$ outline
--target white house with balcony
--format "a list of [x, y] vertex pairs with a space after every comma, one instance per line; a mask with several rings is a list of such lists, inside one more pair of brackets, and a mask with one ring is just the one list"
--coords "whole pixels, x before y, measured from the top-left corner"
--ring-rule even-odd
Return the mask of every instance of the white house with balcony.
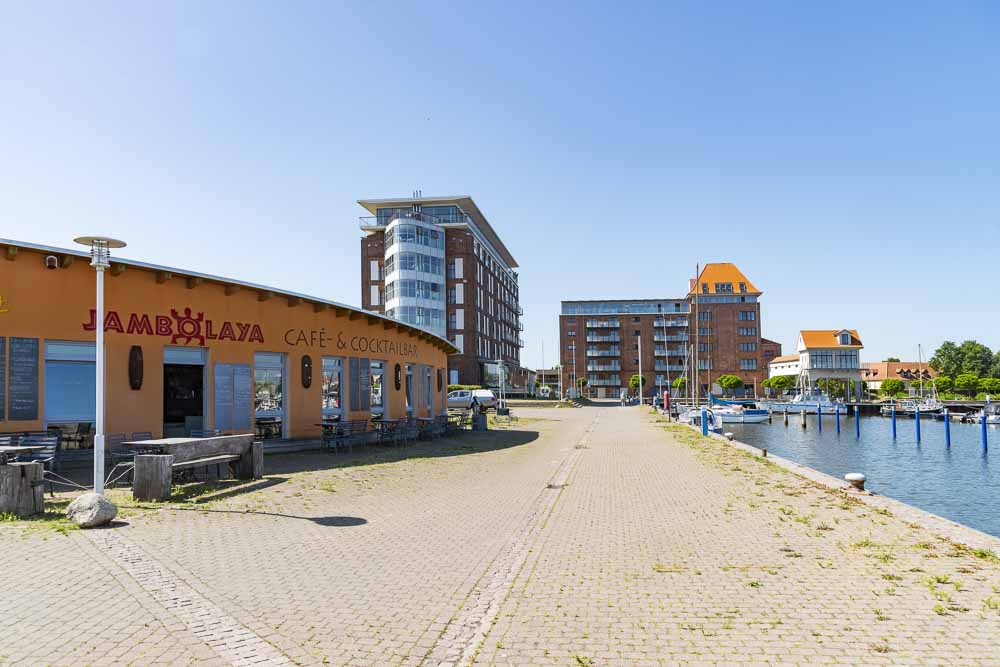
[[815, 386], [819, 380], [841, 380], [853, 383], [856, 400], [861, 401], [862, 368], [859, 356], [863, 345], [856, 330], [802, 330], [799, 335], [797, 349], [799, 355], [800, 381], [805, 386]]

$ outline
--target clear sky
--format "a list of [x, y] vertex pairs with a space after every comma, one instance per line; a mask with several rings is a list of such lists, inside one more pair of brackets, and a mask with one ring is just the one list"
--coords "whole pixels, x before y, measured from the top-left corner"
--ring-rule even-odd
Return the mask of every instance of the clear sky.
[[764, 292], [762, 334], [793, 348], [799, 328], [857, 328], [866, 344], [865, 359], [914, 358], [918, 342], [930, 351], [943, 339], [973, 338], [1000, 348], [1000, 11], [994, 2], [881, 3], [343, 2], [24, 3], [0, 0], [0, 237], [64, 246], [81, 233], [107, 233], [130, 242], [122, 256], [248, 280], [355, 304], [360, 303], [358, 198], [411, 194], [471, 194], [520, 262], [526, 366], [555, 361], [560, 299], [681, 297], [698, 261], [735, 261]]

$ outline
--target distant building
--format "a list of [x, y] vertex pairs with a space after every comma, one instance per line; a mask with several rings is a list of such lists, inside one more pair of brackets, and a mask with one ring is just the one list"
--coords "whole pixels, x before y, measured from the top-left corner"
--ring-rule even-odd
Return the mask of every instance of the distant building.
[[784, 355], [773, 358], [768, 365], [769, 378], [780, 376], [799, 376], [801, 369], [801, 361], [799, 353], [791, 355]]
[[857, 331], [848, 329], [839, 330], [802, 330], [799, 335], [797, 349], [800, 359], [800, 372], [806, 386], [815, 386], [819, 380], [841, 380], [854, 383], [854, 392], [857, 400], [861, 399], [862, 368], [858, 357], [863, 345]]
[[361, 241], [361, 287], [362, 307], [449, 339], [461, 352], [449, 358], [449, 383], [498, 387], [501, 363], [508, 392], [525, 393], [531, 391], [528, 370], [520, 367], [520, 350], [523, 345], [517, 262], [471, 196], [427, 197], [417, 195], [411, 198], [369, 199], [357, 201], [370, 214], [360, 218], [360, 228], [365, 234]]
[[535, 370], [536, 382], [536, 393], [544, 387], [549, 387], [551, 391], [551, 397], [558, 397], [559, 387], [560, 383], [559, 376], [561, 368], [556, 368], [540, 369]]
[[622, 389], [635, 393], [629, 386], [630, 378], [642, 370], [646, 396], [669, 387], [678, 377], [686, 376], [689, 387], [699, 386], [701, 395], [706, 394], [720, 375], [731, 374], [743, 379], [745, 394], [759, 393], [760, 383], [767, 378], [768, 361], [782, 352], [780, 344], [761, 337], [760, 291], [733, 263], [708, 263], [697, 278], [689, 281], [687, 294], [679, 298], [653, 299], [563, 301], [560, 318], [560, 350], [564, 393], [578, 390], [580, 380], [586, 380], [584, 394], [595, 397], [618, 397]]
[[884, 362], [866, 362], [862, 364], [862, 377], [870, 391], [877, 392], [881, 390], [882, 382], [887, 379], [897, 379], [902, 381], [907, 390], [915, 386], [919, 387], [921, 376], [925, 382], [939, 376], [938, 372], [933, 369], [925, 362], [908, 361], [904, 362]]

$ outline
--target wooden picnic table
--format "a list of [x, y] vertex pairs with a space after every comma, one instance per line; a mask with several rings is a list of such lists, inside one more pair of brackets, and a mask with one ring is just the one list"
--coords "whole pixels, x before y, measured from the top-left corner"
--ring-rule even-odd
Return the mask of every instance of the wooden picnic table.
[[45, 446], [14, 446], [8, 445], [6, 446], [0, 446], [0, 465], [4, 465], [16, 458], [22, 454], [29, 454], [33, 452], [44, 450]]

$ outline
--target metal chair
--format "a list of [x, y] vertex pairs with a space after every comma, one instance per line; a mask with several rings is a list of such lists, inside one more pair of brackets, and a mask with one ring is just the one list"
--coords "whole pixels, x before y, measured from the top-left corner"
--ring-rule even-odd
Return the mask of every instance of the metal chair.
[[129, 441], [138, 441], [153, 440], [152, 432], [132, 432]]
[[27, 462], [42, 462], [44, 471], [44, 480], [48, 484], [50, 495], [54, 495], [54, 484], [58, 483], [65, 486], [82, 489], [87, 488], [55, 473], [61, 446], [61, 435], [29, 435], [21, 438], [19, 445], [27, 447], [42, 447], [42, 449], [22, 455], [17, 460]]
[[111, 471], [106, 475], [105, 486], [112, 487], [117, 482], [128, 477], [133, 472], [135, 451], [121, 445], [127, 439], [125, 433], [112, 433], [105, 436], [105, 443], [108, 461], [111, 465]]

